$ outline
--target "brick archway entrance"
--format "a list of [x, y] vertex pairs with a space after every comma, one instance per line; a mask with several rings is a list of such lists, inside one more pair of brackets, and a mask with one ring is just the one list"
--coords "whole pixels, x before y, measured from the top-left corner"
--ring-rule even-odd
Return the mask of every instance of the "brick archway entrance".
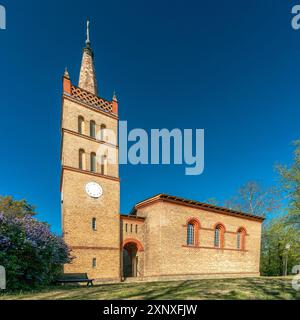
[[139, 251], [143, 251], [143, 248], [140, 242], [134, 239], [127, 239], [123, 244], [123, 278], [138, 277], [139, 275], [138, 269], [139, 265], [139, 257], [138, 253]]

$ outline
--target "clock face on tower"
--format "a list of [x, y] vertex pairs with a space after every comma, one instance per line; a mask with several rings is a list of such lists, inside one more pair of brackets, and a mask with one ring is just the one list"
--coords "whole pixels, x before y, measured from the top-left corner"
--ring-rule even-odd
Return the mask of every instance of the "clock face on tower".
[[87, 183], [85, 189], [87, 194], [91, 197], [97, 199], [95, 198], [100, 198], [103, 194], [103, 190], [101, 186], [97, 183], [93, 182]]

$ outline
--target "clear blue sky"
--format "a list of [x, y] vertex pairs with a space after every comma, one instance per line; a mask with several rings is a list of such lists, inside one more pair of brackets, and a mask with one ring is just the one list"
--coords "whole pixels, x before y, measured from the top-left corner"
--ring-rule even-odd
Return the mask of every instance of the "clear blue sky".
[[121, 166], [121, 211], [126, 214], [136, 202], [161, 192], [199, 200], [215, 197], [221, 201], [233, 195], [240, 186], [249, 180], [257, 180], [266, 186], [276, 183], [275, 162], [290, 163], [292, 159], [292, 141], [299, 138], [300, 100], [300, 32], [291, 28], [291, 8], [297, 1], [268, 0], [164, 1], [119, 0], [101, 1], [22, 1], [0, 1], [7, 9], [7, 31], [0, 30], [1, 153], [0, 162], [0, 194], [26, 199], [37, 206], [38, 218], [51, 224], [54, 231], [60, 232], [60, 137], [61, 77], [67, 65], [73, 82], [77, 83], [81, 58], [85, 37], [85, 20], [90, 17], [92, 44], [95, 53], [97, 74], [101, 97], [110, 99], [115, 88], [120, 102], [120, 119], [128, 121], [131, 128], [202, 128], [206, 130], [205, 171], [202, 176], [186, 177], [182, 166]]

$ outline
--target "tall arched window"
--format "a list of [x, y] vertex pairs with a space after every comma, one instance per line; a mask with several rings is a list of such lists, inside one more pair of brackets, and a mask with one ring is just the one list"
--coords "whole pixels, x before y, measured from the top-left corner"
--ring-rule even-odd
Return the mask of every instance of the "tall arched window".
[[224, 241], [225, 227], [221, 224], [219, 224], [215, 226], [214, 242], [214, 246], [217, 248], [224, 248]]
[[90, 137], [95, 138], [96, 138], [96, 125], [95, 121], [91, 120], [93, 121], [90, 121]]
[[107, 137], [106, 136], [106, 125], [102, 124], [101, 127], [101, 133], [100, 140], [102, 141], [106, 141]]
[[194, 225], [190, 223], [188, 224], [187, 233], [187, 245], [194, 245], [195, 243], [195, 234]]
[[245, 250], [245, 244], [246, 234], [246, 230], [242, 227], [238, 229], [237, 234], [237, 249], [240, 250]]
[[107, 168], [108, 166], [107, 161], [107, 157], [106, 155], [102, 155], [101, 158], [101, 174], [103, 175], [107, 175]]
[[97, 171], [97, 166], [96, 153], [91, 153], [90, 166], [90, 171], [96, 173]]
[[81, 116], [79, 116], [78, 119], [78, 133], [83, 134], [85, 134], [85, 122], [83, 117]]
[[191, 246], [195, 246], [199, 245], [199, 231], [200, 225], [197, 219], [190, 219], [187, 224], [187, 245]]
[[85, 151], [82, 149], [80, 149], [79, 152], [79, 169], [84, 170], [86, 170], [86, 164]]

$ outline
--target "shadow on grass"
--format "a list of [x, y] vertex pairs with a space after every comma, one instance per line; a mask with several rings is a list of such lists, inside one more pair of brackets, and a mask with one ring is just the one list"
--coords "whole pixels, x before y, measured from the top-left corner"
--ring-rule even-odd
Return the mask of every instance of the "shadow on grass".
[[44, 299], [51, 300], [57, 299], [62, 300], [102, 300], [137, 299], [160, 300], [164, 299], [169, 300], [182, 300], [186, 299], [209, 300], [223, 300], [252, 299], [267, 300], [300, 299], [300, 291], [293, 290], [290, 279], [276, 278], [247, 278], [245, 279], [224, 279], [202, 280], [194, 280], [170, 282], [132, 283], [97, 285], [93, 287], [73, 286], [61, 286], [51, 287], [42, 291], [22, 294], [12, 294], [0, 295], [0, 299], [36, 299], [40, 300]]

